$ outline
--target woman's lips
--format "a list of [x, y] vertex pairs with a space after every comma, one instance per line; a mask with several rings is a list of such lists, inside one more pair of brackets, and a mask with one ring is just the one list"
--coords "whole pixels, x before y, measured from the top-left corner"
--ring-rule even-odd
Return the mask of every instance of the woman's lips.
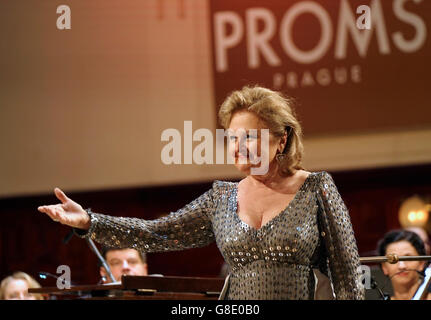
[[248, 156], [244, 155], [236, 155], [235, 158], [236, 160], [243, 159], [248, 159]]
[[238, 153], [234, 155], [236, 156], [234, 157], [240, 157], [245, 158], [249, 155], [247, 154]]

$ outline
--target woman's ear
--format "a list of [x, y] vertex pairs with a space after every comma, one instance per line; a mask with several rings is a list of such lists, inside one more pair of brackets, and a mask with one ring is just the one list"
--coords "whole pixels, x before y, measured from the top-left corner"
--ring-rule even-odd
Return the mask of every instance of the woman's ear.
[[419, 265], [419, 270], [417, 270], [421, 272], [424, 271], [425, 266], [425, 262], [423, 261], [421, 261]]
[[286, 146], [287, 140], [287, 131], [285, 131], [283, 136], [280, 138], [279, 145], [278, 149], [279, 153], [283, 153], [284, 150]]

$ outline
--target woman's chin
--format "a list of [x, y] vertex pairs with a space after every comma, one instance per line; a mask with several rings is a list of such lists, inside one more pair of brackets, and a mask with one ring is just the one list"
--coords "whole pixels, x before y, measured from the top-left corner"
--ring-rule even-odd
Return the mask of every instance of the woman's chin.
[[251, 167], [253, 167], [249, 164], [245, 164], [235, 163], [235, 167], [238, 168], [236, 169], [242, 173], [249, 175], [250, 173]]
[[240, 164], [236, 163], [235, 166], [237, 169], [239, 171], [244, 174], [249, 175], [265, 175], [268, 171], [268, 167], [262, 167], [261, 164], [257, 165], [251, 164]]
[[393, 282], [395, 282], [399, 284], [400, 285], [404, 285], [404, 286], [409, 284], [417, 282], [417, 278], [416, 280], [415, 277], [411, 275], [397, 275], [393, 278]]

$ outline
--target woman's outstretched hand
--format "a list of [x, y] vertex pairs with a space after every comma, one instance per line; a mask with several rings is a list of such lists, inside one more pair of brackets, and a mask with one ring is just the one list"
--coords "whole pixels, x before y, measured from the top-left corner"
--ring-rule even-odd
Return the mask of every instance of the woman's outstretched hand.
[[61, 204], [42, 206], [38, 207], [38, 211], [45, 213], [52, 219], [57, 222], [76, 228], [87, 230], [90, 226], [90, 218], [86, 211], [77, 203], [67, 197], [59, 188], [55, 188], [54, 192], [56, 196], [61, 202]]

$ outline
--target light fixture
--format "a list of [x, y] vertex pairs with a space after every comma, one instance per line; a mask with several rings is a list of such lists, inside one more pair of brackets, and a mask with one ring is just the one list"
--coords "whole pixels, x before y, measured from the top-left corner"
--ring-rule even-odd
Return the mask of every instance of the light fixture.
[[417, 196], [419, 195], [414, 195], [404, 200], [401, 205], [399, 211], [399, 222], [403, 228], [414, 227], [420, 227], [430, 231], [430, 224], [431, 204], [429, 203], [427, 204], [423, 197]]

